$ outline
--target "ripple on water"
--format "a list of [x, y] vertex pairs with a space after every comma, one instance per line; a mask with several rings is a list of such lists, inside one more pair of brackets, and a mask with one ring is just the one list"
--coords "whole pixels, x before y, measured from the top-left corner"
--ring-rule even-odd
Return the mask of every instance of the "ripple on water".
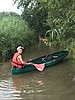
[[20, 96], [21, 91], [17, 91], [15, 86], [14, 88], [13, 86], [13, 81], [9, 79], [10, 80], [0, 80], [0, 100], [21, 100], [22, 98]]

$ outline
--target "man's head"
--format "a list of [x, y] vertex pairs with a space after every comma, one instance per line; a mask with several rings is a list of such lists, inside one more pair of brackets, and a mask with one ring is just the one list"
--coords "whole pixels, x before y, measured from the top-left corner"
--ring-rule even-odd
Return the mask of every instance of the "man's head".
[[18, 53], [20, 53], [21, 54], [23, 49], [25, 48], [21, 46], [18, 46], [17, 49]]

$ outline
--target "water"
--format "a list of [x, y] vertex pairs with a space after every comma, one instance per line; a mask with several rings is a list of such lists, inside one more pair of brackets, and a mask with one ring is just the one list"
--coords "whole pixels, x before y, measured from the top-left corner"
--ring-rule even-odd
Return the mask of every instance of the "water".
[[[0, 64], [0, 100], [75, 100], [75, 61], [67, 57], [69, 59], [66, 59], [62, 62], [53, 66], [53, 67], [46, 68], [43, 72], [33, 71], [34, 72], [25, 73], [17, 75], [11, 75], [11, 65], [10, 61], [3, 64]], [[25, 50], [25, 53], [24, 53], [26, 61], [31, 58], [32, 59], [36, 58], [45, 54], [51, 53], [59, 50], [56, 50], [51, 48], [47, 48], [41, 47], [43, 48], [37, 48]]]

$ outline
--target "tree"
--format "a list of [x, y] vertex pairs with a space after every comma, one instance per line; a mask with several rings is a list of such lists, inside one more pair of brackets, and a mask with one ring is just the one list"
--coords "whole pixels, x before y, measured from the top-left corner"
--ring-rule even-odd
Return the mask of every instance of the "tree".
[[48, 13], [47, 8], [47, 2], [43, 2], [40, 0], [14, 0], [14, 3], [18, 3], [18, 8], [23, 8], [22, 16], [24, 20], [28, 22], [28, 23], [31, 28], [32, 29], [36, 30], [37, 33], [41, 33], [45, 34], [45, 33], [48, 29], [49, 27], [45, 24], [46, 22], [47, 17]]
[[48, 24], [50, 28], [47, 32], [46, 35], [49, 34], [50, 34], [50, 41], [52, 42], [56, 41], [56, 44], [57, 42], [61, 44], [61, 41], [63, 43], [65, 39], [65, 43], [70, 37], [74, 38], [75, 36], [75, 0], [65, 0], [67, 1], [63, 0], [49, 0], [48, 3], [48, 13], [47, 26]]

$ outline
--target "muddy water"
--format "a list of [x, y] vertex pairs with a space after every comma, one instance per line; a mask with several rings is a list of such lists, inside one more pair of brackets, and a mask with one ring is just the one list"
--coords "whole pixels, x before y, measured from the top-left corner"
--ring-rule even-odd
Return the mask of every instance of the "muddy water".
[[[75, 100], [75, 61], [67, 57], [64, 61], [60, 63], [55, 65], [52, 67], [47, 68], [42, 72], [35, 71], [21, 74], [17, 75], [11, 75], [11, 65], [10, 61], [3, 64], [0, 64], [0, 100]], [[43, 55], [45, 54], [52, 53], [59, 50], [57, 50], [50, 48], [40, 47], [42, 48], [34, 48], [25, 50], [24, 56], [26, 61], [29, 59], [33, 59]]]

